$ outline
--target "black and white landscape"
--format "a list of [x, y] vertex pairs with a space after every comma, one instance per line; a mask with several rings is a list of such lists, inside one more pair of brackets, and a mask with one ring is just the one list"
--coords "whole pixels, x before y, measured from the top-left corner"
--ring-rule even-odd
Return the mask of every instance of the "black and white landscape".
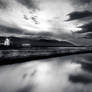
[[92, 0], [0, 0], [0, 92], [92, 92], [92, 58]]

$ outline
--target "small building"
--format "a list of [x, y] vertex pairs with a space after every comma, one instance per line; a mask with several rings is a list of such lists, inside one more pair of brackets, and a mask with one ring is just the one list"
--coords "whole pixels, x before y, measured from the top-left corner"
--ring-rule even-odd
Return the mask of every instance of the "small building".
[[4, 46], [10, 46], [10, 39], [8, 38], [6, 38], [4, 42]]
[[31, 44], [27, 43], [23, 43], [22, 46], [25, 47], [31, 47]]

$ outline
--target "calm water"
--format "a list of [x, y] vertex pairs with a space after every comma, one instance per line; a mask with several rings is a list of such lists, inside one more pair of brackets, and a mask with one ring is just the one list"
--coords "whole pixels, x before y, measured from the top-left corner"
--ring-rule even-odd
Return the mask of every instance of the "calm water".
[[49, 59], [34, 61], [32, 61], [27, 63], [12, 65], [4, 66], [0, 67], [0, 92], [92, 92], [92, 59], [92, 55], [90, 54], [87, 54], [83, 55], [77, 55], [65, 57], [62, 57]]

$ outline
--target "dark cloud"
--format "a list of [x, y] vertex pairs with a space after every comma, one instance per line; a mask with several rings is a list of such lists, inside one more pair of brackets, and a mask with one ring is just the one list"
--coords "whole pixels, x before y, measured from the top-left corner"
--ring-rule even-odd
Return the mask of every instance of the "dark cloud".
[[92, 12], [88, 11], [82, 11], [78, 12], [80, 11], [77, 11], [73, 12], [67, 15], [70, 17], [68, 20], [65, 21], [70, 21], [79, 19], [92, 16]]
[[69, 80], [74, 83], [78, 83], [87, 84], [92, 83], [92, 76], [82, 75], [84, 74], [80, 74], [76, 75], [70, 75]]
[[31, 85], [27, 85], [29, 86], [26, 86], [17, 90], [16, 92], [32, 92], [33, 88], [33, 84], [31, 87]]
[[52, 33], [48, 32], [44, 32], [34, 33], [27, 33], [26, 31], [25, 35], [29, 36], [29, 34], [32, 38], [33, 35], [33, 37], [46, 38], [54, 37]]
[[81, 34], [82, 34], [81, 38], [92, 39], [92, 21], [91, 23], [85, 24], [84, 25], [79, 27], [79, 28], [83, 28], [81, 29], [83, 30], [77, 31], [74, 33]]
[[[88, 58], [86, 58], [86, 62], [90, 62], [90, 63], [81, 62], [82, 65], [81, 68], [85, 71], [90, 72], [92, 73], [92, 65], [90, 60], [92, 60], [92, 56], [90, 58], [88, 57]], [[89, 59], [88, 58], [89, 58]]]
[[[92, 60], [92, 55], [86, 55], [82, 57], [87, 61], [85, 62], [90, 62], [91, 64], [89, 64], [88, 63], [88, 67], [91, 67], [92, 68]], [[87, 63], [86, 65], [85, 63], [86, 67], [87, 65]], [[90, 70], [92, 71], [92, 70], [91, 68]], [[91, 66], [89, 66], [90, 65], [91, 65]]]
[[87, 33], [86, 36], [85, 34], [83, 38], [90, 39], [92, 39], [92, 33]]
[[83, 4], [86, 4], [92, 2], [92, 0], [75, 0], [78, 1]]
[[37, 9], [37, 6], [33, 0], [17, 0], [17, 1], [28, 8]]
[[2, 0], [0, 0], [0, 7], [1, 9], [5, 9], [7, 7], [7, 3]]
[[17, 28], [13, 28], [4, 26], [0, 26], [0, 33], [9, 33], [22, 34], [23, 32], [23, 30]]
[[80, 33], [92, 32], [92, 21], [91, 23], [85, 24], [82, 26], [79, 27], [82, 28], [82, 32], [81, 30]]
[[87, 24], [86, 24], [80, 27], [87, 31], [92, 31], [92, 22]]
[[75, 5], [79, 5], [88, 4], [92, 2], [92, 0], [72, 0], [72, 3]]

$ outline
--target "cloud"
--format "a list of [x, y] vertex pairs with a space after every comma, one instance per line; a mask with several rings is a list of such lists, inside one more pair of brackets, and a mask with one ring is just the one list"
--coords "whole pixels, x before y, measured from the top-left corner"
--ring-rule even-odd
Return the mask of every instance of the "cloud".
[[33, 84], [32, 86], [28, 85], [29, 86], [26, 86], [17, 90], [16, 92], [32, 92], [33, 88]]
[[[46, 37], [44, 36], [52, 37], [52, 36], [57, 39], [63, 39], [61, 38], [68, 39], [72, 39], [76, 37], [71, 37], [71, 30], [75, 31], [77, 30], [76, 25], [75, 23], [71, 23], [76, 21], [71, 21], [67, 22], [63, 20], [67, 20], [67, 14], [73, 13], [75, 13], [70, 16], [72, 17], [73, 15], [74, 20], [78, 20], [77, 24], [78, 23], [81, 23], [81, 20], [85, 21], [87, 21], [83, 19], [86, 18], [91, 18], [92, 13], [91, 10], [85, 10], [83, 7], [83, 10], [80, 10], [78, 7], [80, 2], [82, 8], [84, 4], [81, 3], [85, 3], [85, 4], [90, 2], [90, 0], [71, 0], [0, 0], [1, 1], [3, 1], [3, 4], [8, 4], [4, 6], [7, 7], [5, 11], [5, 9], [0, 9], [0, 25], [2, 25], [7, 27], [9, 28], [2, 28], [7, 31], [1, 31], [1, 33], [5, 32], [6, 33], [22, 34], [23, 32], [23, 35], [25, 31], [26, 35], [28, 35], [32, 33], [38, 33], [42, 35], [40, 36]], [[77, 16], [77, 19], [75, 16], [77, 10], [82, 11], [82, 14], [80, 11], [78, 14], [80, 13], [81, 18], [78, 17], [80, 16]], [[77, 8], [74, 7], [75, 3], [77, 6]], [[41, 9], [36, 11], [35, 10], [39, 8]], [[74, 5], [70, 3], [73, 2], [74, 4]], [[45, 34], [43, 33], [44, 31], [45, 33]], [[88, 24], [88, 19], [87, 22]], [[51, 7], [48, 7], [49, 6]], [[36, 16], [38, 17], [35, 17]], [[83, 23], [84, 25], [84, 22]]]
[[37, 6], [33, 0], [17, 0], [17, 1], [28, 8], [38, 9], [37, 8]]
[[74, 32], [79, 34], [80, 36], [81, 34], [81, 38], [90, 39], [92, 39], [92, 22], [87, 22], [89, 23], [84, 24], [78, 28], [81, 28], [82, 30], [78, 31]]
[[82, 5], [82, 6], [86, 4], [90, 4], [92, 1], [92, 0], [72, 0], [72, 4], [77, 5]]
[[92, 0], [76, 0], [76, 2], [79, 2], [81, 4], [86, 4], [92, 2]]
[[5, 9], [7, 7], [7, 3], [1, 0], [0, 1], [0, 7], [1, 9]]
[[79, 31], [84, 33], [87, 32], [92, 32], [92, 22], [85, 24], [82, 26], [81, 25], [82, 31]]
[[89, 78], [88, 75], [84, 74], [86, 75], [80, 74], [76, 75], [71, 75], [69, 76], [69, 80], [74, 83], [77, 83], [88, 84], [92, 83], [92, 80], [91, 75]]
[[18, 28], [14, 28], [3, 26], [0, 25], [0, 31], [1, 35], [3, 33], [11, 33], [9, 34], [13, 33], [18, 34], [22, 34], [23, 32], [24, 31]]
[[70, 17], [68, 20], [65, 21], [70, 21], [79, 19], [87, 17], [91, 17], [92, 16], [92, 12], [88, 11], [75, 11], [67, 15]]
[[92, 39], [92, 32], [90, 33], [91, 32], [87, 33], [82, 37], [88, 39]]

